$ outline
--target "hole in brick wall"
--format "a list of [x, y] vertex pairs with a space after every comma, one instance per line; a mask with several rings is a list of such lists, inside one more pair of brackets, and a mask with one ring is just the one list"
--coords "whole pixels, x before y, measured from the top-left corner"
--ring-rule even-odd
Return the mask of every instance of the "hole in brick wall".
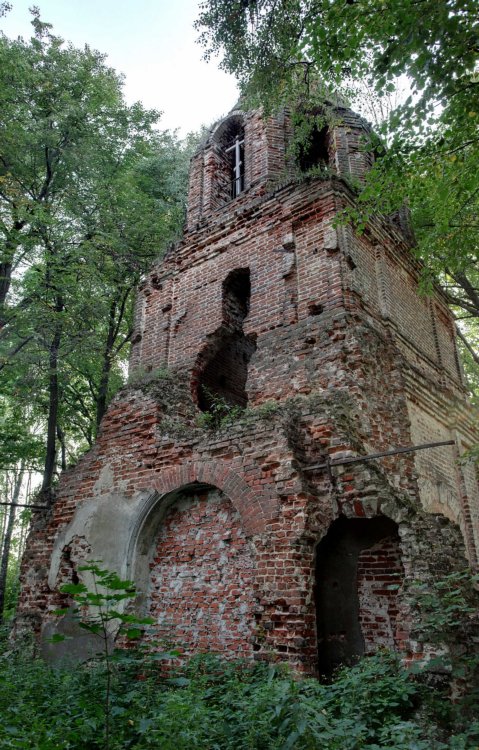
[[309, 315], [316, 316], [320, 315], [323, 311], [324, 309], [322, 305], [318, 303], [309, 303], [308, 306], [308, 311]]
[[248, 268], [235, 269], [235, 270], [228, 274], [222, 285], [222, 309], [224, 322], [228, 325], [236, 329], [240, 328], [249, 311], [249, 307], [251, 292], [250, 272]]
[[329, 129], [327, 125], [320, 128], [316, 125], [314, 125], [305, 143], [299, 145], [298, 166], [302, 172], [306, 172], [316, 166], [328, 167], [329, 163], [329, 148], [330, 140]]
[[218, 411], [223, 403], [226, 411], [231, 406], [245, 407], [247, 403], [246, 385], [249, 361], [256, 348], [255, 338], [244, 334], [243, 323], [248, 313], [251, 293], [250, 272], [246, 267], [232, 271], [222, 283], [222, 324], [211, 338], [208, 349], [202, 357], [203, 363], [198, 379], [197, 402], [200, 409], [205, 412]]
[[316, 603], [319, 674], [329, 675], [340, 665], [353, 663], [365, 653], [372, 653], [379, 648], [394, 648], [397, 612], [397, 592], [402, 583], [404, 574], [401, 559], [397, 524], [385, 516], [380, 516], [370, 519], [347, 519], [343, 517], [333, 522], [328, 532], [318, 545], [316, 563]]
[[248, 399], [245, 388], [247, 379], [248, 364], [251, 357], [256, 348], [255, 342], [239, 331], [238, 333], [223, 336], [219, 350], [210, 359], [200, 376], [198, 392], [198, 406], [203, 411], [209, 411], [225, 402], [225, 406], [235, 406], [246, 407]]
[[355, 270], [357, 266], [356, 265], [354, 261], [350, 255], [347, 255], [346, 258], [346, 262], [350, 270]]

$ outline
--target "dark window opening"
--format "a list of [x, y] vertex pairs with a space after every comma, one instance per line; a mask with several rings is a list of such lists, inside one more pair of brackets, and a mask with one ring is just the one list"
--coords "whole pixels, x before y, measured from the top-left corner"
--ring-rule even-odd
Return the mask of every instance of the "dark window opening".
[[318, 545], [316, 565], [316, 605], [319, 673], [328, 677], [341, 665], [352, 664], [365, 653], [371, 653], [381, 647], [394, 648], [395, 640], [397, 609], [397, 591], [402, 582], [403, 576], [397, 524], [387, 517], [380, 516], [370, 519], [347, 519], [343, 517], [334, 522], [326, 535]]
[[221, 411], [223, 407], [226, 415], [228, 407], [238, 406], [242, 408], [246, 407], [247, 401], [246, 385], [249, 361], [256, 347], [254, 342], [242, 333], [227, 335], [223, 338], [221, 348], [209, 361], [201, 375], [198, 393], [198, 406], [203, 411]]
[[203, 357], [203, 365], [198, 379], [197, 402], [200, 409], [205, 412], [221, 413], [222, 408], [226, 414], [230, 407], [238, 406], [242, 408], [246, 407], [248, 400], [246, 390], [249, 361], [256, 348], [255, 338], [244, 334], [243, 323], [249, 311], [251, 288], [249, 268], [242, 268], [231, 271], [222, 283], [222, 324], [212, 337], [208, 348]]
[[249, 311], [249, 305], [251, 292], [250, 273], [247, 268], [233, 270], [226, 278], [223, 283], [222, 306], [224, 323], [234, 329], [237, 330], [242, 328], [242, 324]]
[[328, 167], [329, 163], [329, 129], [327, 125], [320, 128], [315, 124], [310, 133], [306, 142], [300, 145], [298, 157], [298, 166], [302, 172], [306, 172], [316, 166]]
[[221, 130], [216, 137], [218, 160], [216, 173], [217, 191], [219, 203], [224, 203], [240, 195], [245, 190], [245, 138], [242, 118], [235, 116], [223, 123]]

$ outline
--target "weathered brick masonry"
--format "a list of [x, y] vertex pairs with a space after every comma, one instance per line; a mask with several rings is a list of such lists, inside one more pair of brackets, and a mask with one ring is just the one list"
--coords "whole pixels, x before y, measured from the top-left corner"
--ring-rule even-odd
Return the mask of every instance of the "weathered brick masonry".
[[[373, 220], [361, 236], [335, 221], [339, 211], [354, 201], [350, 178], [362, 179], [375, 158], [366, 149], [369, 127], [348, 109], [337, 109], [334, 127], [316, 134], [315, 155], [322, 162], [312, 174], [299, 176], [288, 149], [292, 133], [287, 112], [263, 122], [260, 113], [235, 110], [214, 128], [192, 161], [187, 225], [183, 239], [145, 279], [138, 292], [130, 384], [117, 395], [106, 414], [96, 446], [63, 476], [52, 511], [36, 514], [24, 561], [18, 627], [31, 626], [45, 634], [68, 626], [50, 615], [59, 602], [58, 585], [76, 576], [79, 562], [89, 555], [137, 582], [137, 611], [153, 614], [157, 625], [151, 637], [171, 643], [189, 653], [213, 649], [231, 657], [286, 658], [298, 669], [313, 674], [383, 645], [416, 654], [421, 647], [410, 639], [410, 618], [404, 593], [412, 579], [439, 575], [464, 562], [461, 547], [475, 566], [479, 536], [477, 482], [472, 470], [455, 460], [474, 440], [451, 316], [439, 291], [427, 298], [418, 292], [419, 267], [409, 251], [407, 215]], [[330, 459], [449, 439], [456, 444], [354, 464], [307, 470]], [[219, 425], [210, 414], [236, 408], [235, 418]], [[232, 146], [237, 138], [241, 163], [235, 166]]]

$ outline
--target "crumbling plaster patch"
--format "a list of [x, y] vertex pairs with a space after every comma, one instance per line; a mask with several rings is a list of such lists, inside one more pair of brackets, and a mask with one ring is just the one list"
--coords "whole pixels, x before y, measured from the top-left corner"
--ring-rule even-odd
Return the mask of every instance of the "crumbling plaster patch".
[[[79, 504], [72, 520], [60, 533], [55, 541], [52, 553], [48, 581], [50, 588], [54, 588], [60, 567], [63, 548], [69, 545], [76, 536], [81, 536], [86, 539], [90, 547], [89, 559], [100, 561], [103, 568], [117, 572], [121, 577], [126, 577], [129, 566], [128, 553], [131, 547], [131, 535], [135, 527], [135, 521], [143, 505], [148, 501], [149, 493], [139, 492], [132, 497], [126, 497], [118, 493], [103, 495], [100, 502], [94, 497]], [[92, 584], [87, 575], [83, 575], [86, 585]]]

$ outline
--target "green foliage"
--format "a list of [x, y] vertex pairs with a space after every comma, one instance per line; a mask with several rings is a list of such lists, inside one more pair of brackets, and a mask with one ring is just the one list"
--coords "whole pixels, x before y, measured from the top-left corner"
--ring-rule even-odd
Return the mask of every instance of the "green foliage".
[[8, 563], [5, 592], [3, 619], [6, 623], [13, 618], [17, 604], [18, 598], [20, 592], [19, 575], [20, 561], [16, 555], [15, 544], [12, 544], [13, 549]]
[[[194, 658], [185, 668], [162, 677], [152, 669], [135, 673], [120, 663], [112, 678], [111, 748], [198, 750], [275, 750], [326, 748], [341, 750], [360, 747], [369, 748], [387, 738], [387, 747], [413, 747], [404, 743], [403, 736], [420, 741], [421, 730], [409, 720], [415, 688], [408, 676], [390, 657], [381, 656], [340, 675], [332, 685], [322, 685], [314, 680], [295, 681], [283, 668], [223, 662], [212, 656]], [[52, 670], [40, 661], [30, 661], [20, 654], [9, 653], [1, 657], [0, 709], [3, 719], [0, 729], [0, 744], [6, 748], [72, 748], [104, 748], [102, 713], [103, 697], [103, 675], [101, 667], [94, 666]]]
[[465, 377], [469, 390], [471, 400], [476, 409], [479, 405], [479, 330], [472, 319], [472, 322], [461, 320], [465, 316], [457, 315], [460, 319], [458, 323], [459, 338], [458, 343]]
[[[426, 665], [425, 669], [447, 674], [452, 683], [457, 694], [454, 703], [449, 706], [450, 712], [454, 713], [456, 723], [466, 727], [475, 716], [479, 702], [479, 655], [478, 648], [479, 616], [479, 596], [478, 591], [479, 575], [472, 575], [469, 570], [454, 572], [432, 583], [417, 583], [412, 589], [413, 600], [418, 610], [419, 616], [414, 629], [414, 635], [438, 652]], [[418, 672], [424, 671], [419, 667]]]
[[[114, 652], [110, 648], [111, 624], [133, 640], [139, 638], [151, 618], [138, 618], [121, 607], [135, 595], [133, 584], [102, 568], [98, 562], [91, 562], [78, 570], [94, 582], [90, 589], [85, 583], [67, 584], [61, 590], [72, 597], [80, 625], [95, 637], [99, 636], [104, 647], [93, 669], [82, 667], [72, 673], [67, 670], [52, 671], [36, 662], [20, 664], [20, 673], [26, 668], [26, 679], [44, 679], [53, 693], [52, 705], [46, 716], [37, 714], [43, 699], [43, 691], [30, 693], [8, 712], [4, 735], [9, 747], [57, 747], [57, 732], [68, 739], [67, 748], [143, 749], [150, 748], [232, 750], [320, 750], [380, 750], [472, 750], [479, 739], [479, 723], [473, 719], [479, 700], [471, 680], [471, 654], [462, 647], [459, 660], [456, 652], [471, 634], [471, 620], [478, 617], [473, 587], [478, 581], [467, 572], [454, 573], [428, 586], [416, 584], [414, 595], [422, 616], [416, 629], [431, 645], [455, 644], [456, 650], [448, 655], [452, 662], [451, 678], [464, 681], [461, 698], [449, 703], [443, 682], [432, 686], [423, 680], [431, 668], [431, 662], [419, 670], [408, 671], [401, 666], [399, 656], [384, 651], [364, 659], [355, 666], [340, 669], [329, 683], [292, 679], [285, 665], [250, 664], [242, 662], [222, 663], [214, 654], [197, 656], [175, 671], [171, 665], [176, 652], [163, 653], [147, 648]], [[69, 689], [70, 723], [64, 723], [64, 714], [56, 718], [57, 692]], [[0, 664], [4, 670], [6, 691], [13, 688], [12, 681], [18, 679], [18, 664], [11, 670], [11, 655]], [[28, 732], [32, 725], [45, 744], [33, 745]], [[26, 731], [21, 718], [25, 710], [36, 715]], [[170, 667], [158, 672], [157, 662], [168, 658]], [[85, 745], [78, 744], [78, 733], [88, 741]], [[7, 702], [0, 688], [0, 708]]]
[[462, 80], [473, 72], [477, 56], [476, 6], [472, 0], [434, 0], [391, 2], [385, 7], [381, 0], [359, 0], [343, 3], [338, 1], [297, 3], [293, 0], [284, 0], [279, 6], [271, 0], [217, 0], [202, 4], [198, 25], [208, 55], [225, 49], [223, 66], [240, 77], [243, 82], [255, 80], [265, 88], [267, 72], [274, 72], [284, 78], [286, 68], [314, 60], [337, 81], [348, 75], [358, 77], [367, 68], [373, 72], [381, 87], [386, 87], [399, 74], [407, 74], [427, 96], [448, 96], [458, 86], [457, 75]]
[[198, 426], [213, 430], [221, 429], [238, 421], [244, 413], [244, 407], [228, 402], [225, 398], [213, 392], [203, 385], [202, 390], [208, 404], [208, 409], [198, 416], [196, 421]]
[[278, 402], [270, 400], [263, 403], [256, 407], [243, 407], [229, 403], [225, 398], [213, 393], [208, 389], [203, 386], [203, 393], [206, 395], [209, 406], [208, 410], [197, 416], [196, 421], [197, 426], [203, 428], [213, 430], [220, 430], [228, 427], [234, 424], [246, 424], [253, 422], [257, 419], [266, 419], [279, 411], [280, 406]]
[[148, 370], [142, 367], [138, 367], [128, 376], [128, 386], [147, 386], [159, 380], [164, 381], [171, 380], [172, 376], [171, 371], [164, 367], [162, 368], [155, 368], [151, 370]]
[[35, 424], [31, 411], [25, 410], [9, 396], [14, 396], [11, 392], [0, 396], [0, 471], [4, 472], [15, 467], [17, 463], [23, 461], [25, 465], [37, 468], [41, 467], [44, 445], [41, 435], [35, 434]]
[[[139, 618], [118, 609], [119, 603], [135, 598], [135, 588], [133, 582], [121, 579], [116, 573], [105, 569], [101, 567], [101, 561], [91, 561], [86, 565], [80, 566], [78, 570], [83, 575], [87, 574], [92, 582], [92, 589], [88, 588], [86, 584], [81, 582], [61, 585], [60, 591], [72, 598], [74, 603], [73, 612], [81, 627], [94, 635], [98, 635], [102, 639], [103, 647], [102, 653], [108, 653], [108, 642], [111, 636], [110, 625], [116, 624], [115, 630], [128, 638], [137, 638], [143, 631], [138, 627], [153, 623], [152, 618]], [[58, 610], [56, 614], [61, 615], [72, 611], [70, 607], [68, 610]]]
[[[119, 713], [118, 706], [115, 706], [112, 685], [118, 661], [126, 662], [124, 653], [120, 651], [115, 652], [112, 645], [114, 637], [123, 636], [130, 640], [139, 639], [143, 634], [145, 626], [153, 623], [152, 618], [140, 618], [123, 610], [122, 603], [133, 598], [135, 594], [134, 584], [130, 581], [121, 579], [116, 573], [102, 568], [99, 561], [92, 561], [87, 564], [79, 567], [78, 572], [89, 577], [92, 582], [92, 589], [82, 582], [67, 584], [60, 587], [61, 592], [68, 595], [73, 601], [73, 607], [57, 611], [56, 615], [72, 614], [81, 628], [87, 631], [92, 636], [99, 639], [100, 650], [97, 656], [103, 669], [105, 684], [103, 700], [104, 714], [104, 750], [109, 750], [111, 746], [111, 726], [113, 718]], [[51, 638], [53, 642], [59, 642], [65, 639], [59, 632]]]
[[124, 366], [132, 333], [133, 293], [141, 275], [179, 234], [184, 216], [189, 153], [194, 146], [193, 136], [183, 145], [171, 133], [157, 131], [159, 112], [124, 103], [121, 77], [105, 64], [104, 56], [88, 47], [77, 49], [62, 42], [32, 9], [34, 34], [31, 40], [0, 38], [0, 390], [6, 406], [6, 440], [0, 444], [0, 468], [26, 457], [44, 466], [44, 490], [49, 488], [58, 470], [64, 468], [92, 443], [110, 398], [124, 381]]
[[479, 583], [479, 575], [474, 575], [467, 571], [461, 571], [452, 573], [431, 584], [421, 583], [416, 583], [413, 589], [414, 594], [421, 613], [421, 619], [417, 626], [418, 631], [424, 634], [425, 638], [433, 642], [443, 641], [447, 638], [454, 640], [461, 640], [469, 631], [468, 623], [478, 617], [477, 605], [478, 599], [476, 591]]
[[[110, 745], [111, 749], [214, 750], [374, 750], [381, 748], [392, 750], [472, 750], [479, 737], [479, 726], [473, 722], [462, 734], [451, 731], [447, 737], [436, 724], [418, 718], [417, 707], [421, 700], [421, 688], [391, 655], [381, 654], [364, 660], [355, 667], [342, 670], [329, 685], [312, 679], [294, 680], [285, 667], [262, 664], [250, 665], [240, 662], [225, 663], [212, 655], [196, 657], [182, 668], [165, 673], [152, 668], [118, 664], [111, 681], [111, 726]], [[103, 709], [104, 676], [101, 668], [91, 664], [74, 670], [50, 668], [38, 660], [30, 660], [22, 654], [8, 651], [0, 658], [0, 709], [2, 716], [0, 727], [1, 748], [48, 750], [104, 750]]]

